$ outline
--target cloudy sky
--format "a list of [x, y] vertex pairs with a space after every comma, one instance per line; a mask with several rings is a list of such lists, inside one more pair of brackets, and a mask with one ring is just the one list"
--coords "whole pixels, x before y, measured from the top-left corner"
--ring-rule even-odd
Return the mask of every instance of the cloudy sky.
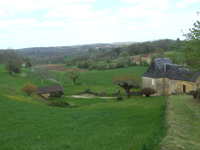
[[101, 43], [120, 42], [136, 41], [140, 42], [145, 41], [150, 41], [160, 39], [178, 39], [176, 38], [184, 39], [181, 30], [183, 30], [186, 34], [192, 26], [193, 28], [193, 23], [200, 19], [196, 12], [200, 10], [200, 0], [0, 0], [0, 48], [5, 49], [9, 47], [15, 49], [19, 48], [36, 47], [59, 46], [63, 46], [81, 44]]

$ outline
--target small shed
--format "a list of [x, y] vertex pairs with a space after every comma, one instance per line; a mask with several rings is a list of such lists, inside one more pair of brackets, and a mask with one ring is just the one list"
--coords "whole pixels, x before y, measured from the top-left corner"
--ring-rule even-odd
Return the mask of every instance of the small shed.
[[64, 91], [63, 87], [61, 86], [63, 85], [56, 85], [52, 86], [40, 87], [37, 87], [36, 91], [38, 95], [40, 95], [46, 98], [49, 98], [51, 94], [51, 93]]

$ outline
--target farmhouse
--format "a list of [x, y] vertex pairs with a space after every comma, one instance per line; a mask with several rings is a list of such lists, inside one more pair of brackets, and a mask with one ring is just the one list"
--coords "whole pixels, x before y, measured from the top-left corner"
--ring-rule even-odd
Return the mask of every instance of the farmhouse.
[[147, 61], [145, 62], [151, 63], [151, 59], [149, 55], [147, 54], [141, 54], [140, 58], [141, 62]]
[[140, 57], [133, 57], [132, 60], [132, 62], [138, 65], [140, 64]]
[[151, 65], [147, 70], [142, 76], [142, 88], [147, 87], [155, 89], [157, 92], [156, 96], [157, 95], [168, 95], [174, 93], [187, 93], [192, 90], [196, 90], [200, 85], [200, 73], [193, 70], [190, 70], [186, 68], [184, 68], [180, 65], [176, 65], [172, 63], [172, 61], [168, 58], [157, 58], [159, 59], [155, 59]]
[[133, 57], [132, 59], [132, 63], [134, 63], [138, 65], [142, 62], [144, 62], [151, 63], [152, 59], [151, 60], [150, 55], [146, 54], [141, 54], [141, 56], [139, 57]]
[[38, 94], [46, 98], [49, 98], [51, 94], [52, 93], [57, 92], [61, 92], [65, 90], [63, 89], [62, 85], [55, 85], [53, 86], [39, 87], [38, 86], [36, 90], [37, 94]]

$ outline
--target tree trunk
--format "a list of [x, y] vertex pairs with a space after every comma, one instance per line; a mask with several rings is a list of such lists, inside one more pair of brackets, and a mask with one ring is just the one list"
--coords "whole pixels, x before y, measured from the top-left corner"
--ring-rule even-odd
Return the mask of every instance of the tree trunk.
[[74, 85], [76, 85], [76, 80], [74, 78], [73, 83], [74, 81]]
[[130, 98], [130, 94], [129, 90], [131, 89], [126, 88], [126, 92], [127, 98]]

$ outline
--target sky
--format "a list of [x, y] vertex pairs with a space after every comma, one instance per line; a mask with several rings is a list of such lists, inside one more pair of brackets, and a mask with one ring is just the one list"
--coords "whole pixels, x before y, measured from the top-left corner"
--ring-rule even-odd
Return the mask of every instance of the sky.
[[83, 44], [102, 43], [124, 42], [128, 42], [132, 41], [137, 42], [151, 41], [161, 39], [172, 39], [176, 40], [177, 38], [184, 39], [182, 31], [185, 33], [189, 33], [189, 28], [193, 28], [193, 23], [200, 19], [200, 14], [198, 17], [197, 13], [200, 9], [200, 0], [0, 0], [0, 49], [4, 49], [11, 48], [16, 49], [20, 48], [37, 47], [62, 46], [66, 46]]

